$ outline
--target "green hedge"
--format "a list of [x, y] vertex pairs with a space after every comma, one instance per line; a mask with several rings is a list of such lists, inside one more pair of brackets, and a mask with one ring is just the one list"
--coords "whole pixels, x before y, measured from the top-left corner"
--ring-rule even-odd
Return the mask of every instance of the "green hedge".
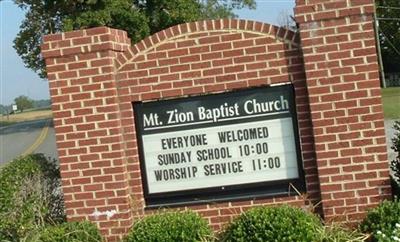
[[135, 223], [133, 227], [125, 239], [125, 242], [185, 242], [206, 241], [211, 238], [212, 232], [207, 223], [207, 222], [194, 212], [187, 211], [185, 212], [175, 212], [161, 213], [149, 216], [142, 219]]
[[242, 214], [230, 224], [226, 230], [221, 236], [221, 241], [230, 242], [264, 241], [289, 242], [299, 242], [303, 241], [306, 242], [315, 241], [318, 236], [318, 231], [322, 229], [322, 225], [319, 219], [315, 215], [306, 212], [299, 208], [296, 208], [284, 205], [285, 206], [271, 207], [260, 207], [252, 209]]
[[64, 223], [54, 226], [49, 226], [44, 228], [40, 233], [36, 240], [42, 242], [99, 242], [103, 240], [99, 231], [95, 225], [86, 221], [82, 222], [68, 222]]
[[59, 172], [54, 162], [47, 160], [43, 155], [35, 154], [13, 160], [0, 170], [0, 241], [4, 240], [9, 241], [19, 241], [29, 237], [46, 224], [59, 222], [65, 219], [63, 203], [63, 197], [60, 188], [60, 177]]
[[383, 237], [381, 233], [390, 238], [392, 236], [393, 232], [397, 230], [400, 224], [400, 199], [396, 199], [393, 201], [385, 201], [381, 203], [378, 207], [369, 211], [366, 217], [360, 226], [361, 231], [373, 234], [373, 241], [386, 241], [379, 238]]
[[391, 174], [390, 179], [391, 184], [392, 192], [393, 197], [399, 197], [400, 195], [400, 183], [396, 181], [398, 179], [395, 179]]
[[393, 194], [400, 196], [400, 121], [395, 121], [394, 127], [392, 128], [396, 130], [395, 135], [392, 139], [392, 144], [391, 148], [396, 152], [396, 156], [394, 160], [391, 161], [391, 168], [393, 171], [393, 178], [391, 175], [392, 181]]

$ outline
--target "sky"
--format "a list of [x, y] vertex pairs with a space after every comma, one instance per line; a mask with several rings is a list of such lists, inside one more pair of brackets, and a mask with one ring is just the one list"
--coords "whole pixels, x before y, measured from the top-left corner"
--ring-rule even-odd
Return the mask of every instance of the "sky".
[[[36, 73], [25, 67], [21, 59], [17, 54], [13, 47], [13, 41], [19, 30], [19, 26], [24, 18], [24, 12], [20, 9], [10, 0], [0, 1], [0, 104], [7, 105], [12, 104], [15, 97], [25, 95], [35, 100], [44, 99], [49, 99], [49, 95], [48, 82], [38, 77]], [[286, 12], [292, 15], [295, 0], [256, 0], [257, 4], [256, 10], [252, 10], [244, 9], [236, 11], [239, 18], [259, 21], [277, 25], [279, 16], [282, 12]]]

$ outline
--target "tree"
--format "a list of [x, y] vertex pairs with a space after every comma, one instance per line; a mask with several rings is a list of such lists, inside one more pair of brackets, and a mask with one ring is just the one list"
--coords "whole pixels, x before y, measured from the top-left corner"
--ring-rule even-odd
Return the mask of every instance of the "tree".
[[8, 111], [6, 106], [5, 106], [1, 104], [0, 105], [0, 114], [2, 115], [7, 114], [7, 110]]
[[27, 96], [22, 95], [14, 99], [14, 101], [18, 108], [22, 112], [24, 111], [22, 110], [28, 109], [33, 107], [33, 100], [29, 99]]
[[377, 8], [377, 16], [379, 20], [379, 34], [383, 63], [385, 72], [399, 72], [400, 60], [400, 0], [376, 0]]
[[40, 54], [40, 45], [42, 42], [42, 36], [48, 34], [100, 26], [105, 26], [126, 30], [133, 43], [135, 43], [147, 36], [174, 25], [186, 22], [199, 20], [203, 19], [235, 17], [233, 10], [243, 8], [255, 8], [255, 0], [79, 0], [75, 1], [65, 0], [13, 0], [17, 5], [26, 11], [25, 18], [22, 23], [18, 34], [14, 41], [14, 47], [26, 66], [36, 72], [42, 78], [46, 77], [44, 62]]
[[294, 18], [288, 10], [284, 10], [280, 12], [277, 19], [278, 25], [279, 26], [293, 31], [297, 31], [298, 29], [297, 25]]

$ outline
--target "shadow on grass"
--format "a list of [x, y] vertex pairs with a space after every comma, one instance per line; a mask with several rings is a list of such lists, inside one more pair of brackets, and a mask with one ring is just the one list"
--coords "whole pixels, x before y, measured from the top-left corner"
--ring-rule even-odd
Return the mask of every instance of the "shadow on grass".
[[9, 121], [0, 121], [0, 128], [3, 127], [15, 124], [17, 122]]
[[32, 132], [36, 130], [39, 130], [44, 128], [46, 124], [50, 127], [54, 127], [52, 119], [42, 119], [38, 120], [21, 122], [10, 124], [6, 126], [0, 126], [0, 133], [1, 135], [5, 135], [17, 133], [22, 132], [28, 132], [28, 133]]

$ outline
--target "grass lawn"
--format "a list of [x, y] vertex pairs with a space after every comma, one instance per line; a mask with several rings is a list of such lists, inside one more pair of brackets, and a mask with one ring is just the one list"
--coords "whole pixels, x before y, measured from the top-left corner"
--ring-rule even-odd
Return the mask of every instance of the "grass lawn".
[[50, 118], [52, 117], [52, 111], [48, 109], [46, 110], [38, 110], [28, 111], [11, 115], [7, 118], [7, 116], [0, 116], [0, 127], [3, 126], [10, 125], [19, 122], [35, 120], [39, 119]]
[[389, 88], [386, 88], [382, 89], [382, 94], [384, 113], [385, 119], [400, 119], [400, 87], [393, 87]]

